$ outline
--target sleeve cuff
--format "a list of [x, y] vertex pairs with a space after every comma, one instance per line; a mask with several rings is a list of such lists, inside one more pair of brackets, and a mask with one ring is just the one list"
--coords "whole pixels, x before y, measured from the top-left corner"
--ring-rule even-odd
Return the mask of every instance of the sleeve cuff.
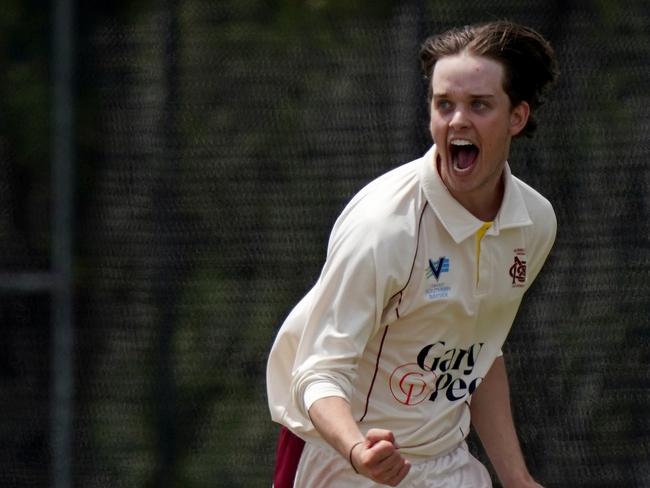
[[314, 383], [313, 383], [306, 387], [303, 398], [306, 410], [308, 412], [314, 402], [322, 398], [335, 396], [348, 400], [347, 396], [343, 390], [338, 386], [330, 382], [324, 381], [319, 381]]

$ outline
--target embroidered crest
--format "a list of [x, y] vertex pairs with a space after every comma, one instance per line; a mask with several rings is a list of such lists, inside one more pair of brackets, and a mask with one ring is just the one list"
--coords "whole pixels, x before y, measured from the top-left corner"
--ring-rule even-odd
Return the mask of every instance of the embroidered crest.
[[509, 275], [512, 281], [512, 287], [521, 287], [525, 286], [526, 281], [527, 261], [525, 250], [526, 249], [518, 248], [514, 250], [514, 260], [512, 264], [509, 269]]

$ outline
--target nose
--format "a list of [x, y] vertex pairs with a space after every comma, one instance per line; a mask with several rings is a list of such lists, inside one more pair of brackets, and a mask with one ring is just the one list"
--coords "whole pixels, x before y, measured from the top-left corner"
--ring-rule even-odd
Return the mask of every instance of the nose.
[[469, 121], [465, 111], [458, 107], [454, 112], [450, 121], [449, 126], [454, 129], [461, 129], [469, 127]]

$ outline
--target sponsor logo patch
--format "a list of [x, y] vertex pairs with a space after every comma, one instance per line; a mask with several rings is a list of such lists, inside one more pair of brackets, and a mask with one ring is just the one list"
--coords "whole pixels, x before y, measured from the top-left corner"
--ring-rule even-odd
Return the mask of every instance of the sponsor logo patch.
[[485, 343], [470, 344], [469, 347], [459, 347], [447, 346], [446, 341], [438, 341], [421, 348], [413, 362], [398, 366], [392, 373], [389, 380], [389, 388], [395, 400], [399, 403], [406, 406], [412, 406], [420, 404], [425, 401], [433, 402], [444, 401], [453, 403], [463, 401], [472, 395], [483, 379], [475, 370]]

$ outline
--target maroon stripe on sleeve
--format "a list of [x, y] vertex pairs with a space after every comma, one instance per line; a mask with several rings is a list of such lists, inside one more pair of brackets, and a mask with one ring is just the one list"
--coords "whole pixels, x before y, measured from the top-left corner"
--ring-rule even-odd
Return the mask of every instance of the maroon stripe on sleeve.
[[389, 301], [396, 297], [398, 295], [400, 295], [397, 305], [395, 310], [397, 318], [401, 318], [400, 317], [399, 309], [402, 302], [403, 294], [404, 291], [407, 287], [410, 282], [413, 275], [414, 269], [419, 247], [419, 235], [420, 237], [422, 223], [425, 211], [429, 203], [425, 201], [419, 216], [418, 224], [418, 228], [416, 238], [416, 245], [410, 270], [408, 278], [406, 282], [402, 288], [396, 293], [391, 297]]
[[293, 488], [296, 473], [300, 458], [304, 447], [305, 441], [291, 432], [290, 430], [283, 426], [279, 434], [276, 452], [276, 459], [273, 488]]
[[358, 422], [362, 422], [367, 414], [370, 402], [370, 398], [374, 385], [378, 371], [379, 367], [379, 363], [381, 358], [382, 353], [385, 339], [388, 331], [389, 326], [387, 325], [384, 330], [379, 349], [377, 356], [375, 368], [372, 380], [368, 392], [364, 412], [362, 416]]
[[[402, 302], [403, 293], [409, 284], [414, 272], [415, 264], [419, 248], [419, 238], [421, 231], [422, 223], [428, 203], [425, 201], [419, 216], [418, 223], [418, 228], [416, 238], [416, 244], [408, 278], [401, 290], [400, 290], [391, 297], [389, 301], [396, 297], [398, 295], [400, 295], [395, 311], [397, 318], [400, 318], [399, 308]], [[364, 412], [359, 421], [359, 422], [363, 421], [368, 412], [372, 392], [377, 375], [384, 344], [389, 327], [389, 325], [386, 325], [384, 330], [376, 360], [375, 368], [373, 376], [367, 395]]]

